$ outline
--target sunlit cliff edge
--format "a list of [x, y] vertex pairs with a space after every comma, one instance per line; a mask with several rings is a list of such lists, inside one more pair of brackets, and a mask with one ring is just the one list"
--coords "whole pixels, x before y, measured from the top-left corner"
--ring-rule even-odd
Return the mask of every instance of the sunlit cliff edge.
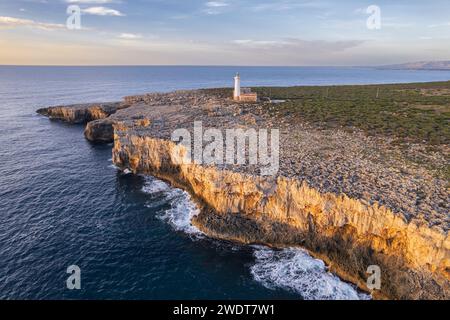
[[[433, 204], [448, 195], [444, 180], [431, 177], [427, 171], [398, 171], [394, 164], [379, 163], [369, 156], [348, 152], [347, 147], [354, 150], [386, 147], [384, 142], [369, 139], [359, 132], [348, 132], [319, 130], [306, 124], [297, 126], [288, 119], [276, 120], [266, 113], [270, 105], [258, 104], [238, 104], [222, 96], [202, 91], [175, 92], [174, 93], [127, 97], [115, 112], [96, 112], [96, 116], [87, 116], [80, 122], [88, 122], [84, 135], [90, 140], [98, 142], [114, 141], [113, 162], [119, 167], [133, 172], [156, 176], [190, 192], [202, 209], [200, 214], [194, 218], [193, 224], [212, 237], [247, 243], [261, 243], [276, 247], [299, 246], [307, 249], [313, 255], [324, 260], [332, 272], [370, 292], [366, 286], [368, 265], [379, 265], [382, 272], [381, 289], [371, 292], [375, 298], [412, 299], [450, 299], [450, 239], [448, 235], [448, 211]], [[281, 147], [290, 150], [281, 156], [280, 172], [277, 176], [261, 177], [254, 167], [212, 166], [193, 164], [180, 164], [180, 160], [187, 151], [170, 140], [170, 133], [177, 128], [191, 128], [193, 121], [201, 120], [206, 127], [263, 127], [282, 128]], [[410, 207], [404, 204], [417, 198], [410, 190], [429, 190], [436, 198], [428, 197], [422, 201], [420, 212], [411, 212]], [[47, 109], [41, 113], [74, 123], [73, 106], [60, 109]], [[336, 174], [351, 176], [359, 183], [350, 183], [351, 192]], [[326, 162], [324, 172], [315, 177], [308, 171], [315, 172], [320, 161]], [[382, 193], [384, 183], [397, 194]], [[413, 189], [402, 189], [405, 182], [415, 184]], [[292, 142], [292, 133], [298, 132], [300, 141]], [[329, 172], [327, 165], [338, 167], [340, 172]], [[344, 160], [329, 152], [330, 148], [343, 155]], [[376, 194], [378, 201], [371, 201], [370, 191]], [[340, 143], [333, 144], [333, 139], [340, 139]], [[301, 168], [300, 172], [291, 171], [296, 167]], [[402, 152], [385, 151], [397, 155]], [[440, 220], [438, 227], [432, 222]], [[301, 144], [306, 139], [312, 143]], [[374, 176], [382, 182], [374, 182]], [[308, 156], [317, 153], [317, 158]], [[404, 168], [411, 169], [405, 162]], [[299, 144], [302, 148], [295, 152]]]

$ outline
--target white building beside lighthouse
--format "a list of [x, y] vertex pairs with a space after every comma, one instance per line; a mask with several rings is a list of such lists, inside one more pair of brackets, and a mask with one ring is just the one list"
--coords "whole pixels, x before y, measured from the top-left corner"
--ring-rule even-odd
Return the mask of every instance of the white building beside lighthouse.
[[241, 90], [240, 83], [240, 76], [238, 72], [234, 78], [234, 89], [233, 98], [235, 101], [248, 102], [257, 102], [257, 95], [256, 93], [252, 93], [250, 88], [242, 88]]

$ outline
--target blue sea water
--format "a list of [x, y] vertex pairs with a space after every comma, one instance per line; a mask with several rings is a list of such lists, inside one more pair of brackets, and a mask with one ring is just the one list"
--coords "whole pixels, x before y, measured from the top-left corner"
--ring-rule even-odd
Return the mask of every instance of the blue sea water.
[[[284, 299], [344, 299], [367, 298], [350, 285], [329, 274], [321, 261], [313, 259], [301, 249], [272, 250], [264, 247], [245, 246], [209, 239], [189, 224], [189, 219], [197, 210], [186, 193], [153, 178], [121, 173], [111, 164], [111, 145], [97, 145], [87, 142], [82, 135], [83, 127], [50, 121], [34, 112], [37, 108], [52, 105], [85, 102], [118, 100], [125, 95], [180, 89], [231, 86], [234, 73], [241, 72], [243, 84], [267, 86], [384, 83], [450, 80], [450, 71], [405, 71], [356, 68], [204, 67], [7, 67], [0, 68], [0, 299]], [[66, 289], [67, 269], [71, 264], [81, 267], [81, 290]]]

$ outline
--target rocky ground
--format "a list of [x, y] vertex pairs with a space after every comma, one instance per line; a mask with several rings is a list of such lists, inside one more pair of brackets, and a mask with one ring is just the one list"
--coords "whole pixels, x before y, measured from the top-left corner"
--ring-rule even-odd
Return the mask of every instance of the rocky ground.
[[[206, 94], [200, 91], [190, 91], [165, 94], [153, 94], [126, 98], [125, 101], [131, 108], [121, 110], [110, 117], [105, 124], [121, 121], [140, 134], [168, 139], [175, 128], [185, 128], [192, 131], [194, 121], [202, 121], [204, 129], [211, 128], [280, 128], [280, 166], [279, 175], [305, 181], [311, 186], [322, 192], [341, 194], [372, 204], [376, 202], [403, 216], [408, 221], [413, 220], [447, 232], [450, 226], [449, 208], [450, 208], [448, 181], [420, 163], [425, 161], [429, 164], [434, 163], [434, 167], [440, 167], [448, 161], [450, 147], [444, 145], [439, 152], [429, 152], [425, 145], [414, 144], [400, 146], [392, 143], [392, 139], [388, 137], [371, 137], [358, 130], [352, 132], [336, 129], [323, 130], [289, 117], [273, 117], [267, 110], [274, 106], [268, 103], [248, 104], [235, 103], [231, 100]], [[223, 168], [259, 175], [259, 166], [248, 165], [222, 165]], [[420, 162], [411, 161], [412, 153]], [[98, 125], [105, 122], [100, 120], [91, 124]], [[111, 129], [107, 134], [113, 134]], [[96, 132], [105, 133], [101, 130]]]
[[[450, 146], [443, 144], [430, 148], [424, 143], [397, 144], [392, 136], [370, 135], [358, 129], [325, 128], [286, 113], [277, 114], [277, 109], [283, 106], [268, 102], [254, 103], [237, 103], [227, 97], [212, 90], [195, 90], [127, 97], [110, 114], [100, 113], [86, 125], [85, 137], [94, 142], [114, 142], [113, 158], [117, 166], [130, 168], [134, 172], [150, 173], [187, 189], [205, 203], [208, 209], [193, 221], [205, 232], [213, 236], [250, 243], [260, 242], [276, 245], [301, 245], [329, 263], [332, 270], [364, 289], [366, 265], [379, 264], [385, 271], [386, 283], [381, 296], [395, 298], [448, 298], [450, 285], [448, 268], [449, 236], [449, 181], [437, 168], [444, 168], [449, 164]], [[204, 129], [280, 129], [280, 169], [274, 177], [260, 177], [261, 169], [258, 165], [204, 165], [200, 167], [181, 168], [174, 165], [172, 156], [173, 146], [169, 143], [173, 130], [182, 128], [192, 132], [194, 121], [201, 121]], [[83, 114], [85, 120], [90, 117], [92, 105], [86, 105], [80, 113], [80, 106], [71, 106], [40, 111], [51, 117], [73, 122], [74, 114]]]
[[[280, 129], [280, 168], [278, 175], [299, 179], [320, 191], [346, 195], [372, 204], [376, 202], [400, 214], [408, 221], [413, 220], [447, 232], [450, 227], [450, 206], [449, 181], [427, 168], [442, 167], [449, 162], [450, 147], [445, 145], [438, 151], [429, 151], [426, 145], [417, 144], [399, 145], [392, 143], [394, 139], [387, 137], [368, 136], [361, 131], [356, 130], [352, 132], [336, 129], [320, 129], [306, 122], [289, 116], [275, 117], [268, 110], [277, 106], [269, 103], [236, 103], [230, 99], [200, 91], [180, 91], [164, 94], [159, 93], [127, 97], [120, 103], [77, 105], [44, 109], [37, 111], [42, 114], [74, 123], [89, 122], [84, 135], [90, 140], [100, 142], [113, 142], [113, 123], [122, 122], [143, 135], [168, 139], [175, 128], [185, 128], [192, 131], [194, 121], [202, 121], [204, 129], [211, 128], [223, 129], [228, 128], [272, 128]], [[223, 168], [259, 175], [259, 166], [248, 165], [222, 165]]]

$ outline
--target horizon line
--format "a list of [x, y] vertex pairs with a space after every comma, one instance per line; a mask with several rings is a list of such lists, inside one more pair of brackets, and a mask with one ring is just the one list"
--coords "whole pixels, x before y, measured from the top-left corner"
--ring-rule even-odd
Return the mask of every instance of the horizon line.
[[366, 65], [325, 65], [235, 65], [229, 64], [219, 65], [221, 64], [213, 65], [187, 64], [125, 64], [81, 64], [79, 65], [75, 64], [69, 65], [71, 64], [0, 64], [0, 67], [274, 67], [272, 68], [279, 67], [325, 67], [323, 68], [330, 67], [340, 68], [360, 67], [369, 68], [383, 66], [381, 65], [372, 65], [374, 66]]

